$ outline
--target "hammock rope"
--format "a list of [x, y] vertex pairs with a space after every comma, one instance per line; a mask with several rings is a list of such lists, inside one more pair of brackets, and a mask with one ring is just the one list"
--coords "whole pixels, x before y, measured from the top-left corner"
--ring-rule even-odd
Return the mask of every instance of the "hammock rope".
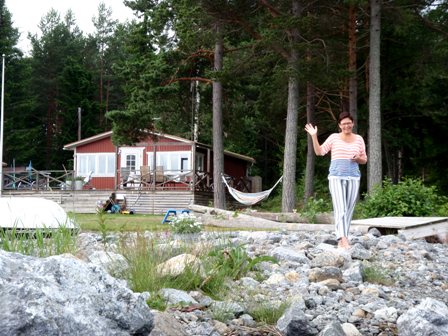
[[230, 186], [224, 176], [222, 176], [222, 180], [223, 180], [228, 189], [230, 194], [234, 197], [234, 199], [241, 203], [245, 205], [253, 205], [267, 198], [275, 187], [280, 183], [283, 177], [282, 175], [276, 183], [275, 183], [273, 187], [267, 190], [259, 192], [251, 193], [245, 193], [238, 190]]

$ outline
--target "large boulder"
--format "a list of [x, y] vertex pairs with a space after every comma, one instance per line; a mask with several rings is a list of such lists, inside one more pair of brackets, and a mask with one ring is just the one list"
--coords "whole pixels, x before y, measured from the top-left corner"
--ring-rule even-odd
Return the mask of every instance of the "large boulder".
[[82, 261], [70, 255], [53, 256], [46, 258], [39, 258], [26, 256], [16, 253], [11, 253], [0, 250], [0, 291], [2, 295], [0, 302], [0, 335], [26, 335], [30, 336], [57, 335], [148, 335], [153, 327], [153, 316], [142, 295], [133, 292], [127, 288], [125, 282], [111, 277], [103, 268]]
[[72, 229], [77, 229], [76, 225], [73, 220], [68, 217], [64, 209], [56, 202], [42, 198], [28, 197], [0, 197], [0, 212], [1, 216], [0, 227], [5, 228], [28, 229], [57, 229], [61, 227]]

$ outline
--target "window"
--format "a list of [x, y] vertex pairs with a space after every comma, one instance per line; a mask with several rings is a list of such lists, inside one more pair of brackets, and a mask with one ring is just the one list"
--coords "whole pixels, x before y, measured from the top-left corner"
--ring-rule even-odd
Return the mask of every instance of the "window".
[[133, 172], [138, 172], [143, 163], [143, 159], [144, 147], [122, 147], [119, 149], [120, 161], [120, 168], [126, 168], [126, 171]]
[[204, 172], [205, 170], [204, 163], [205, 159], [205, 155], [202, 153], [196, 153], [196, 170], [200, 172]]
[[185, 170], [187, 170], [188, 164], [188, 158], [181, 158], [180, 166], [180, 170], [183, 172]]
[[[156, 152], [156, 166], [163, 166], [165, 171], [177, 172], [190, 170], [191, 168], [190, 160], [191, 152], [187, 151], [182, 151], [176, 152]], [[148, 162], [151, 170], [153, 170], [154, 161], [154, 152], [150, 152], [148, 155]]]
[[130, 154], [131, 155], [126, 155], [126, 167], [129, 168], [130, 171], [135, 171], [136, 169], [136, 155]]
[[81, 176], [86, 176], [92, 171], [94, 176], [114, 176], [115, 170], [115, 154], [111, 153], [95, 153], [93, 154], [77, 154], [77, 174]]

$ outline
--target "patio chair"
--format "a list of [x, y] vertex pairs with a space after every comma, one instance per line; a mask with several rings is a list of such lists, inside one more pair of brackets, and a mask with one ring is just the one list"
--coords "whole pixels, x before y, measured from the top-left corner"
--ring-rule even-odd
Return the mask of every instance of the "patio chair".
[[141, 181], [142, 187], [145, 187], [150, 186], [151, 182], [151, 175], [150, 171], [149, 166], [140, 166]]
[[123, 188], [125, 188], [129, 179], [130, 172], [130, 168], [128, 167], [121, 167], [120, 170], [120, 179], [122, 187]]
[[158, 166], [156, 167], [155, 176], [155, 181], [156, 185], [160, 185], [163, 188], [165, 182], [164, 167], [162, 166]]
[[93, 171], [89, 171], [88, 175], [84, 178], [83, 183], [83, 189], [94, 189], [92, 185], [91, 186], [91, 181], [93, 173]]

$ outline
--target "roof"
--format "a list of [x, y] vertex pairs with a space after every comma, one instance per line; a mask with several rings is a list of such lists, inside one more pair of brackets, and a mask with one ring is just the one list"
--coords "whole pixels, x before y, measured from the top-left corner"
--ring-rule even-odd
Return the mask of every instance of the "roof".
[[[78, 141], [67, 144], [62, 148], [65, 150], [75, 150], [76, 147], [92, 143], [112, 136], [113, 132], [111, 131], [107, 131]], [[246, 161], [253, 163], [256, 161], [251, 157], [229, 151], [225, 150], [223, 154], [233, 157]], [[157, 134], [162, 137], [193, 145], [195, 142], [187, 139], [176, 136], [165, 134]], [[197, 147], [202, 147], [207, 149], [211, 149], [213, 148], [209, 145], [196, 142]], [[154, 133], [153, 131], [148, 133]]]

